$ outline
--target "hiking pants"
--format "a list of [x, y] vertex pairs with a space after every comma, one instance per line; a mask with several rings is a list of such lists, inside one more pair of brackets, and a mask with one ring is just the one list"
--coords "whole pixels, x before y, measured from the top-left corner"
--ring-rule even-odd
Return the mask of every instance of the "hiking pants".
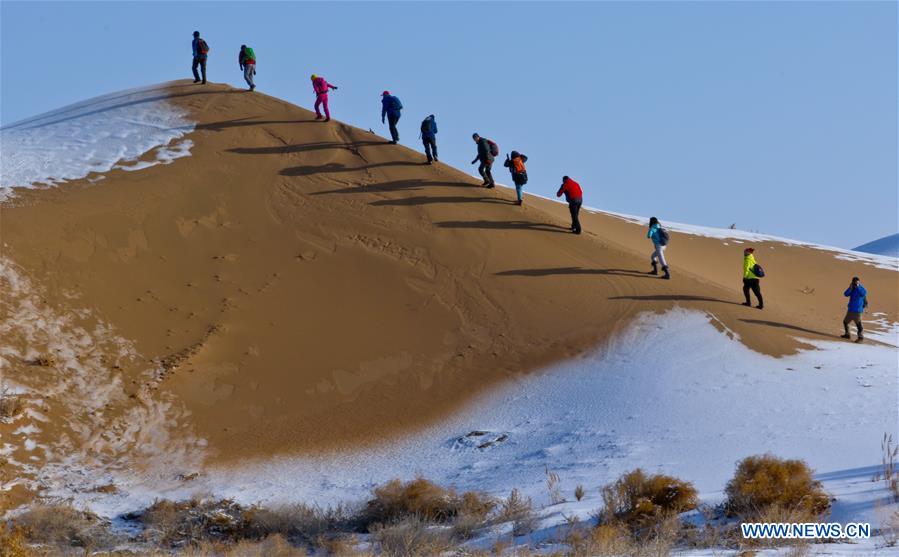
[[478, 168], [479, 173], [485, 181], [485, 185], [490, 186], [496, 185], [495, 184], [492, 174], [492, 170], [493, 160], [481, 160], [480, 164]]
[[579, 213], [582, 204], [582, 200], [577, 200], [575, 201], [569, 201], [569, 208], [572, 220], [571, 229], [574, 233], [579, 234], [581, 233], [581, 226], [579, 220]]
[[429, 162], [432, 162], [433, 160], [437, 160], [437, 148], [436, 137], [423, 137], [422, 140], [424, 147], [425, 153]]
[[206, 84], [206, 72], [207, 56], [203, 56], [193, 57], [192, 70], [195, 80], [200, 80], [201, 78], [198, 72], [198, 66], [201, 70], [202, 74], [202, 82]]
[[244, 64], [244, 78], [246, 82], [251, 88], [255, 88], [254, 80], [253, 76], [255, 75], [255, 64]]
[[388, 113], [387, 118], [391, 135], [392, 141], [397, 142], [399, 141], [399, 134], [398, 130], [396, 126], [400, 118], [400, 114], [392, 115]]
[[668, 266], [664, 253], [666, 246], [656, 244], [655, 249], [651, 256], [651, 261], [654, 265], [657, 261], [663, 268]]
[[517, 200], [520, 204], [522, 201], [522, 195], [523, 185], [517, 184], [515, 184], [515, 185]]
[[858, 337], [863, 339], [863, 327], [861, 319], [862, 315], [860, 312], [855, 312], [847, 311], [843, 321], [844, 329], [846, 335], [849, 336], [849, 325], [851, 322], [855, 322]]
[[754, 293], [758, 301], [758, 306], [763, 306], [763, 299], [760, 287], [760, 280], [756, 278], [743, 278], [743, 291], [746, 303], [751, 305], [750, 290]]
[[316, 101], [314, 106], [315, 112], [317, 117], [321, 118], [321, 113], [319, 107], [323, 105], [325, 115], [326, 119], [330, 119], [330, 114], [328, 104], [328, 93], [323, 93], [317, 95]]

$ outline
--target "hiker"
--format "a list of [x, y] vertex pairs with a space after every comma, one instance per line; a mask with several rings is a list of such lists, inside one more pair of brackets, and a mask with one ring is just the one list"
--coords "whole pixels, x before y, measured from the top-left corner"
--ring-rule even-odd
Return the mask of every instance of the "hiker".
[[401, 111], [403, 107], [398, 97], [390, 94], [390, 92], [385, 90], [382, 94], [382, 112], [381, 116], [383, 125], [386, 114], [392, 139], [390, 144], [396, 144], [399, 139], [399, 133], [396, 126], [401, 116]]
[[471, 164], [480, 163], [478, 170], [484, 181], [482, 185], [489, 189], [495, 187], [495, 183], [492, 174], [492, 166], [496, 156], [499, 152], [498, 147], [496, 143], [486, 138], [482, 138], [478, 133], [474, 133], [472, 137], [477, 145], [477, 155]]
[[256, 87], [254, 83], [254, 76], [256, 72], [256, 59], [255, 54], [252, 48], [242, 45], [239, 54], [239, 67], [244, 73], [244, 78], [249, 87], [249, 91], [254, 91]]
[[528, 159], [525, 155], [513, 150], [510, 157], [508, 153], [503, 165], [509, 168], [514, 186], [515, 184], [517, 199], [517, 205], [521, 206], [523, 204], [522, 193], [522, 187], [526, 184], [528, 179], [525, 164]]
[[209, 47], [205, 40], [201, 38], [199, 31], [193, 31], [192, 52], [193, 55], [192, 70], [194, 77], [194, 83], [201, 82], [201, 78], [198, 72], [198, 65], [202, 73], [202, 84], [207, 84], [206, 73], [207, 62]]
[[426, 119], [422, 121], [421, 128], [421, 138], [429, 165], [434, 161], [438, 161], [436, 137], [437, 131], [437, 127], [434, 114], [430, 114]]
[[760, 285], [760, 278], [764, 276], [764, 272], [761, 267], [757, 264], [754, 255], [754, 248], [746, 248], [744, 251], [743, 274], [743, 292], [745, 299], [744, 306], [751, 307], [750, 290], [754, 293], [758, 301], [757, 309], [763, 309], [764, 305]]
[[581, 226], [579, 220], [579, 214], [582, 204], [582, 190], [579, 184], [568, 176], [563, 176], [562, 183], [557, 193], [557, 197], [561, 197], [564, 194], [569, 206], [572, 221], [571, 230], [574, 234], [581, 234]]
[[319, 107], [323, 105], [325, 114], [324, 121], [326, 122], [330, 121], [330, 115], [328, 101], [328, 94], [330, 89], [337, 90], [338, 87], [330, 84], [322, 77], [312, 74], [311, 77], [312, 84], [316, 99], [314, 107], [316, 115], [316, 120], [322, 119], [322, 115]]
[[667, 246], [669, 238], [668, 233], [661, 225], [657, 217], [651, 217], [649, 223], [649, 228], [647, 234], [647, 238], [651, 239], [655, 248], [651, 256], [651, 263], [652, 269], [649, 274], [654, 275], [658, 275], [658, 265], [661, 264], [663, 272], [662, 279], [670, 279], [669, 267], [665, 258], [664, 252]]
[[847, 312], [843, 320], [844, 334], [840, 338], [850, 339], [849, 323], [854, 321], [857, 331], [857, 336], [856, 343], [862, 343], [864, 339], [862, 320], [862, 314], [867, 306], [867, 291], [861, 283], [858, 276], [852, 278], [849, 288], [844, 292], [844, 296], [849, 298]]

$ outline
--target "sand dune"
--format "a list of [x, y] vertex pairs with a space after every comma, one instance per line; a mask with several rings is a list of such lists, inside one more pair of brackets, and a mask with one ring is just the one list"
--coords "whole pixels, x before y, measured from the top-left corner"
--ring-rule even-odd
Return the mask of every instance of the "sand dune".
[[[165, 95], [193, 121], [191, 156], [134, 172], [112, 169], [96, 184], [94, 175], [50, 189], [20, 190], [2, 206], [3, 256], [35, 289], [5, 299], [3, 321], [8, 324], [29, 307], [40, 306], [52, 316], [80, 316], [66, 326], [110, 340], [69, 351], [69, 361], [106, 369], [108, 393], [97, 407], [48, 396], [35, 407], [53, 415], [33, 438], [48, 448], [41, 459], [52, 460], [59, 441], [110, 435], [160, 408], [156, 439], [123, 435], [120, 446], [110, 442], [91, 457], [114, 460], [140, 444], [163, 448], [177, 437], [186, 472], [197, 464], [186, 456], [201, 450], [210, 462], [227, 463], [271, 454], [310, 453], [369, 443], [434, 423], [475, 395], [507, 380], [600, 346], [641, 313], [680, 307], [698, 309], [754, 351], [777, 356], [793, 353], [812, 339], [832, 338], [841, 333], [842, 293], [852, 275], [860, 275], [871, 293], [872, 307], [882, 325], [899, 322], [899, 273], [835, 256], [833, 252], [779, 242], [754, 243], [765, 270], [766, 310], [741, 307], [741, 241], [674, 233], [668, 253], [674, 277], [670, 282], [645, 275], [651, 248], [642, 226], [605, 213], [585, 214], [583, 236], [568, 234], [566, 206], [530, 196], [520, 208], [507, 189], [485, 190], [472, 177], [444, 165], [425, 166], [423, 155], [346, 124], [316, 122], [309, 111], [268, 96], [214, 84], [204, 88], [177, 82], [164, 86]], [[6, 329], [6, 376], [31, 389], [75, 375], [74, 365], [38, 366], [34, 359], [60, 350], [58, 335], [25, 335]], [[601, 205], [603, 184], [584, 184], [589, 205]], [[92, 421], [73, 418], [89, 411]]]

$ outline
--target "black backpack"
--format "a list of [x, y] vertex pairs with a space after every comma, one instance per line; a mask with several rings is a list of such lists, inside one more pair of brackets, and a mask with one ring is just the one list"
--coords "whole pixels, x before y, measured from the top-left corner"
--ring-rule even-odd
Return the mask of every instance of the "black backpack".
[[667, 230], [663, 228], [659, 228], [658, 235], [659, 241], [659, 245], [664, 246], [668, 246], [670, 238]]
[[429, 135], [431, 131], [431, 128], [430, 119], [426, 119], [422, 121], [420, 129], [422, 135]]
[[761, 278], [765, 276], [765, 272], [764, 270], [759, 264], [755, 264], [752, 269], [752, 271], [757, 277]]

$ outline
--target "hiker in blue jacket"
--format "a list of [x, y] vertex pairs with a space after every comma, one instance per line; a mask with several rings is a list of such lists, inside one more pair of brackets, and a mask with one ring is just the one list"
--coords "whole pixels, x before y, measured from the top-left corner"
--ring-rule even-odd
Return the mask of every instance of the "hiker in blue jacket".
[[437, 127], [434, 114], [430, 114], [426, 119], [422, 121], [421, 128], [421, 138], [427, 158], [428, 164], [430, 164], [434, 161], [438, 161], [436, 137], [437, 131]]
[[207, 43], [200, 36], [199, 31], [193, 31], [192, 51], [193, 59], [192, 66], [192, 70], [194, 78], [194, 83], [201, 82], [201, 77], [198, 71], [198, 66], [201, 70], [202, 74], [202, 84], [206, 84], [206, 70], [209, 47]]
[[867, 291], [861, 283], [859, 277], [853, 277], [850, 285], [844, 293], [844, 296], [849, 298], [847, 312], [843, 321], [844, 333], [840, 338], [850, 339], [849, 326], [849, 322], [854, 322], [857, 329], [857, 343], [861, 343], [864, 339], [862, 321], [862, 315], [867, 305]]
[[396, 144], [399, 139], [399, 134], [396, 127], [401, 115], [401, 111], [403, 107], [399, 99], [395, 96], [390, 94], [390, 92], [385, 90], [382, 94], [382, 112], [381, 116], [383, 125], [386, 116], [389, 126], [392, 139], [390, 144]]
[[662, 279], [670, 279], [669, 268], [664, 253], [668, 243], [668, 233], [662, 227], [659, 221], [655, 216], [650, 218], [647, 236], [653, 242], [654, 250], [651, 256], [652, 271], [648, 274], [658, 275], [658, 264], [661, 264], [663, 273]]

